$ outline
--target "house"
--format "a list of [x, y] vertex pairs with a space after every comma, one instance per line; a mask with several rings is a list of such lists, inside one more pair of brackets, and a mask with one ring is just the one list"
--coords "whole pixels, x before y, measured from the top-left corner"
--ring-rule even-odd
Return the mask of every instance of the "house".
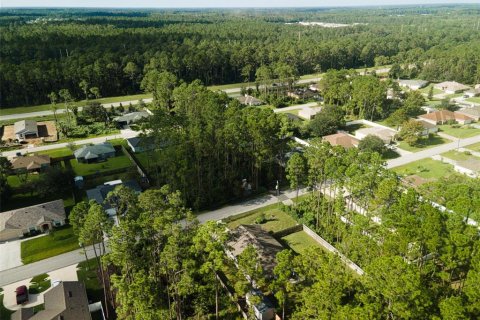
[[314, 118], [316, 114], [320, 112], [322, 108], [320, 107], [314, 108], [308, 107], [304, 107], [306, 108], [301, 109], [298, 113], [299, 116], [305, 119], [310, 120]]
[[126, 182], [122, 182], [122, 180], [114, 180], [112, 181], [106, 182], [102, 185], [100, 185], [92, 189], [86, 190], [86, 195], [89, 200], [93, 200], [99, 204], [102, 205], [108, 215], [112, 217], [116, 215], [116, 211], [114, 207], [113, 209], [110, 204], [105, 202], [108, 194], [112, 191], [118, 186], [122, 185], [131, 189], [137, 194], [141, 193], [142, 190], [138, 183], [134, 180], [131, 180]]
[[480, 96], [480, 87], [474, 89], [470, 89], [466, 91], [465, 90], [465, 95], [467, 95], [469, 97], [475, 97]]
[[227, 244], [228, 246], [227, 255], [235, 261], [237, 261], [237, 258], [250, 244], [256, 248], [258, 255], [258, 261], [268, 277], [273, 277], [273, 270], [276, 264], [276, 254], [284, 249], [282, 245], [270, 234], [259, 225], [241, 225], [230, 232], [231, 239]]
[[111, 157], [114, 157], [116, 152], [112, 144], [108, 142], [104, 142], [96, 145], [87, 145], [75, 151], [74, 154], [75, 158], [80, 162], [87, 163], [105, 160]]
[[355, 137], [360, 140], [363, 140], [366, 136], [371, 135], [376, 136], [383, 140], [385, 144], [388, 144], [392, 142], [396, 134], [395, 130], [384, 127], [368, 127], [370, 128], [365, 128], [357, 130], [355, 133]]
[[477, 107], [467, 108], [466, 108], [456, 111], [456, 113], [465, 115], [475, 120], [475, 121], [479, 121], [480, 119], [480, 106], [475, 106]]
[[419, 119], [436, 125], [439, 124], [444, 124], [450, 121], [455, 121], [461, 124], [467, 124], [472, 122], [473, 118], [470, 117], [458, 112], [454, 112], [447, 110], [441, 110], [434, 112], [425, 114], [418, 116]]
[[317, 84], [310, 84], [308, 88], [310, 88], [308, 89], [314, 92], [318, 92], [319, 90], [319, 85]]
[[15, 135], [18, 140], [24, 140], [30, 137], [35, 136], [33, 137], [38, 137], [38, 129], [37, 122], [33, 120], [23, 120], [14, 123], [14, 133]]
[[114, 121], [116, 121], [118, 125], [122, 126], [127, 125], [134, 123], [136, 123], [143, 119], [144, 119], [150, 116], [148, 112], [144, 111], [138, 111], [140, 112], [136, 112], [128, 113], [124, 115], [114, 118]]
[[471, 88], [460, 83], [453, 81], [448, 81], [446, 82], [439, 83], [434, 85], [434, 88], [437, 89], [441, 90], [448, 94], [453, 94], [462, 92], [467, 90]]
[[321, 139], [328, 142], [333, 146], [337, 146], [338, 145], [342, 146], [346, 148], [358, 147], [359, 141], [359, 140], [352, 136], [344, 132], [340, 132], [335, 134], [325, 136]]
[[63, 201], [62, 199], [36, 205], [13, 210], [0, 213], [0, 241], [6, 241], [19, 238], [31, 232], [46, 232], [51, 230], [55, 227], [63, 226], [65, 223], [66, 215]]
[[134, 153], [138, 153], [153, 149], [155, 148], [154, 139], [150, 137], [132, 137], [134, 138], [130, 138], [126, 139], [128, 145], [132, 150]]
[[23, 156], [14, 158], [11, 162], [13, 170], [22, 170], [24, 169], [28, 171], [40, 171], [50, 166], [51, 160], [50, 156], [46, 155], [33, 155], [31, 156]]
[[237, 99], [241, 104], [251, 106], [258, 106], [262, 104], [262, 101], [250, 95], [246, 94], [243, 96], [241, 96], [237, 97]]
[[295, 89], [297, 90], [287, 92], [287, 96], [296, 99], [307, 99], [318, 98], [318, 93], [309, 89], [299, 88], [300, 89]]
[[253, 309], [256, 319], [261, 320], [271, 320], [275, 319], [275, 315], [276, 315], [274, 307], [270, 300], [259, 290], [253, 290], [246, 294], [246, 301], [248, 305], [252, 305], [251, 304], [252, 297], [259, 297], [260, 302], [254, 305], [253, 304]]
[[403, 87], [408, 88], [411, 90], [418, 90], [425, 87], [429, 84], [429, 82], [424, 80], [398, 80], [398, 83], [400, 87]]
[[89, 305], [85, 286], [82, 282], [76, 281], [63, 281], [53, 287], [44, 294], [44, 310], [39, 311], [35, 314], [33, 314], [33, 308], [23, 308], [12, 314], [12, 319], [31, 320], [89, 320], [93, 319], [89, 310]]
[[422, 125], [423, 129], [423, 130], [420, 135], [423, 136], [427, 136], [430, 134], [434, 134], [434, 133], [438, 132], [438, 128], [436, 124], [433, 124], [429, 122], [422, 120], [417, 119], [416, 121], [420, 123]]

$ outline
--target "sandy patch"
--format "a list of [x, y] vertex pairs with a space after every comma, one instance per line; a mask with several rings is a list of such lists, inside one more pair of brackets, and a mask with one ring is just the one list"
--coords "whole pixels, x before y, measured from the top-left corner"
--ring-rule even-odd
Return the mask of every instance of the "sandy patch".
[[[46, 121], [42, 122], [38, 122], [37, 125], [39, 137], [37, 139], [36, 137], [28, 138], [25, 140], [28, 144], [35, 145], [39, 145], [44, 141], [53, 142], [57, 141], [57, 132], [54, 121]], [[4, 141], [8, 141], [9, 139], [14, 140], [16, 139], [14, 132], [14, 125], [8, 125], [3, 127], [3, 135], [0, 139]]]

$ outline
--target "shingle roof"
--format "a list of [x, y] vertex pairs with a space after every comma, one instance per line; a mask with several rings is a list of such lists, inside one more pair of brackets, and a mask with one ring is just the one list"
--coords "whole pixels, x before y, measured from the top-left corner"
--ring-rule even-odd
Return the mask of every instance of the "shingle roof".
[[260, 104], [262, 101], [254, 97], [249, 95], [245, 95], [245, 96], [236, 97], [238, 98], [236, 99], [240, 101], [240, 103], [248, 105], [251, 104]]
[[424, 119], [431, 120], [438, 122], [445, 122], [451, 120], [473, 120], [472, 118], [463, 114], [457, 112], [453, 112], [448, 110], [441, 110], [435, 112], [424, 114], [419, 116], [420, 119]]
[[27, 156], [19, 157], [15, 158], [11, 161], [13, 170], [14, 169], [18, 169], [25, 168], [29, 170], [40, 169], [42, 165], [46, 164], [50, 164], [51, 158], [47, 155], [34, 155], [32, 156]]
[[66, 217], [63, 200], [61, 199], [33, 206], [13, 210], [0, 213], [0, 232], [7, 229], [18, 229], [22, 230], [46, 221], [63, 221]]
[[409, 87], [417, 86], [420, 88], [421, 88], [427, 85], [430, 82], [423, 80], [398, 80], [399, 85]]
[[75, 158], [80, 158], [91, 159], [99, 157], [97, 156], [103, 154], [115, 152], [115, 149], [112, 144], [108, 142], [105, 142], [100, 144], [83, 146], [83, 147], [75, 151], [74, 154]]
[[346, 148], [349, 148], [358, 146], [359, 142], [359, 140], [345, 133], [341, 132], [336, 134], [328, 135], [323, 137], [323, 140], [327, 141], [333, 146], [340, 145]]
[[123, 182], [119, 179], [118, 182], [112, 183], [107, 182], [92, 189], [86, 190], [87, 198], [90, 200], [95, 200], [99, 204], [104, 205], [102, 206], [106, 209], [112, 208], [109, 204], [104, 202], [108, 194], [112, 191], [118, 186], [123, 184], [125, 186], [137, 192], [142, 192], [141, 188], [138, 183], [134, 180], [130, 180], [126, 182]]
[[33, 132], [38, 133], [37, 122], [33, 120], [22, 120], [14, 123], [14, 133], [16, 134], [24, 132]]
[[435, 88], [446, 91], [462, 91], [470, 89], [470, 87], [454, 81], [447, 81], [445, 82], [439, 83], [434, 85]]
[[480, 117], [480, 107], [475, 107], [471, 108], [467, 108], [457, 111], [457, 113], [467, 115], [467, 116]]
[[149, 117], [149, 113], [148, 113], [145, 111], [137, 111], [139, 112], [134, 112], [123, 115], [116, 118], [114, 120], [118, 122], [135, 122], [141, 120], [141, 119]]

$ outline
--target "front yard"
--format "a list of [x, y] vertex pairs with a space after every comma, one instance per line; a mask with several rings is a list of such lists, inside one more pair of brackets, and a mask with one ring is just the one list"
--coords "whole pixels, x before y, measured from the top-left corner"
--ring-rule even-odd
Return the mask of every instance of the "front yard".
[[74, 250], [79, 249], [78, 238], [74, 235], [72, 227], [68, 226], [60, 229], [58, 229], [47, 235], [24, 241], [21, 244], [21, 257], [24, 264], [28, 264]]
[[449, 176], [455, 172], [452, 165], [428, 158], [427, 158], [392, 169], [400, 175], [404, 176], [417, 175], [425, 179], [437, 179], [443, 177]]
[[440, 131], [452, 136], [460, 139], [475, 136], [480, 134], [480, 129], [478, 129], [470, 125], [439, 125], [439, 127]]
[[448, 152], [441, 154], [441, 155], [447, 158], [457, 161], [466, 161], [472, 159], [478, 159], [478, 157], [476, 157], [470, 154], [464, 153], [466, 152], [461, 152], [454, 150]]
[[477, 144], [473, 144], [465, 147], [465, 148], [476, 152], [480, 152], [480, 143], [475, 143]]
[[428, 138], [421, 139], [417, 145], [416, 146], [412, 146], [408, 145], [405, 141], [401, 141], [398, 143], [398, 147], [404, 150], [412, 152], [416, 152], [431, 148], [442, 144], [450, 142], [450, 140], [441, 137], [436, 135], [433, 136]]

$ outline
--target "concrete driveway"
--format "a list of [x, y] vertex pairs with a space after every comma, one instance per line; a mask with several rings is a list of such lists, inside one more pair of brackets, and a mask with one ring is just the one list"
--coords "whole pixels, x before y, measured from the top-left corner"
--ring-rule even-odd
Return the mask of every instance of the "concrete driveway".
[[21, 240], [15, 240], [8, 242], [0, 243], [0, 271], [6, 270], [12, 268], [22, 265], [21, 256], [21, 251], [20, 246]]

